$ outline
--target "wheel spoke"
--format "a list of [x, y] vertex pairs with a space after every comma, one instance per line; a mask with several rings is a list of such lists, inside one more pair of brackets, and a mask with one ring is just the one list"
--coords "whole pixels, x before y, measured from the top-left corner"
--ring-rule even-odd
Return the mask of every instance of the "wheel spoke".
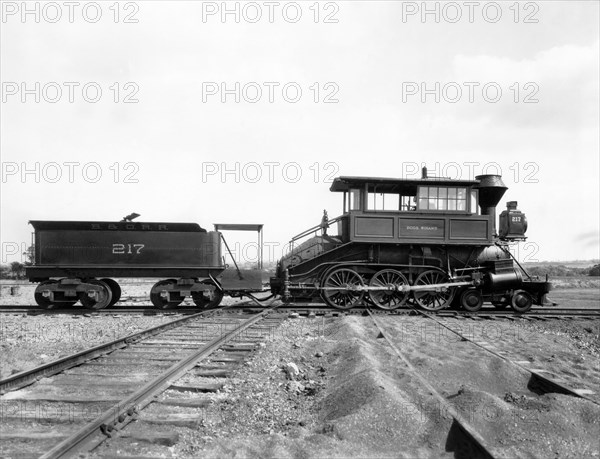
[[407, 280], [401, 272], [391, 269], [385, 269], [374, 274], [369, 283], [369, 286], [387, 290], [373, 290], [369, 291], [369, 298], [375, 305], [382, 309], [390, 310], [399, 307], [405, 303], [408, 297], [408, 292], [397, 291], [397, 287], [408, 284]]
[[[418, 305], [427, 310], [439, 310], [449, 305], [455, 293], [453, 288], [446, 288], [439, 291], [431, 290], [414, 292], [414, 298]], [[423, 286], [441, 284], [448, 282], [448, 277], [443, 273], [439, 271], [429, 270], [421, 273], [417, 278], [414, 285]]]
[[346, 309], [354, 306], [360, 303], [364, 295], [364, 292], [356, 289], [364, 284], [360, 275], [354, 270], [347, 268], [338, 268], [327, 275], [321, 285], [325, 288], [322, 292], [322, 297], [328, 305], [342, 309]]

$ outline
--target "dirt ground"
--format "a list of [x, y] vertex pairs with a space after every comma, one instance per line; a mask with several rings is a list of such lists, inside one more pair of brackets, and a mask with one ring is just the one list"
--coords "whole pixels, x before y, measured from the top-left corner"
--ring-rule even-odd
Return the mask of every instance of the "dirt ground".
[[[136, 421], [93, 453], [92, 457], [112, 457], [118, 454], [165, 457], [402, 457], [461, 457], [447, 408], [440, 406], [381, 338], [369, 317], [349, 316], [344, 317], [291, 318], [263, 338], [264, 345], [246, 362], [238, 366], [218, 394], [184, 394], [188, 397], [206, 397], [209, 403], [201, 408], [179, 408], [174, 412], [195, 417], [192, 425], [172, 425], [149, 428], [147, 422]], [[528, 375], [432, 325], [432, 321], [418, 317], [380, 316], [388, 337], [393, 340], [420, 373], [505, 457], [600, 457], [600, 407], [590, 401], [554, 393], [538, 394], [531, 388]], [[491, 344], [514, 360], [527, 361], [532, 368], [543, 369], [577, 387], [596, 391], [592, 397], [600, 403], [600, 320], [507, 321], [444, 319], [444, 323], [461, 329], [468, 336]], [[1, 377], [168, 320], [178, 316], [47, 316], [0, 315]], [[598, 308], [598, 294], [592, 289], [553, 292], [553, 299], [560, 298], [562, 306]], [[127, 286], [123, 289], [136, 305], [152, 283]], [[15, 296], [2, 295], [2, 304], [13, 304], [16, 296], [30, 305], [27, 285]], [[292, 378], [286, 369], [293, 362], [300, 372]], [[161, 409], [150, 404], [149, 411]]]
[[162, 323], [174, 320], [182, 316], [178, 315], [145, 316], [141, 315], [112, 315], [107, 317], [95, 315], [84, 316], [80, 315], [48, 315], [33, 316], [22, 314], [1, 314], [0, 319], [0, 349], [2, 357], [0, 361], [0, 379], [8, 376], [83, 350], [87, 348], [114, 340]]
[[[207, 407], [182, 412], [196, 414], [200, 421], [192, 427], [160, 427], [174, 441], [167, 446], [140, 440], [139, 433], [149, 428], [142, 422], [134, 422], [117, 438], [107, 441], [94, 453], [94, 457], [109, 457], [119, 454], [171, 457], [273, 457], [402, 457], [460, 457], [448, 410], [436, 402], [413, 374], [408, 371], [378, 333], [369, 317], [350, 316], [341, 318], [291, 319], [265, 339], [265, 345], [246, 363], [237, 368], [221, 392], [208, 396], [210, 403]], [[528, 388], [528, 375], [467, 343], [423, 331], [423, 319], [416, 317], [383, 317], [386, 333], [406, 354], [411, 362], [434, 386], [490, 443], [503, 457], [599, 457], [600, 407], [586, 400], [554, 393], [538, 394]], [[523, 323], [518, 330], [506, 330], [496, 344], [528, 353], [537, 367], [544, 366], [552, 355], [554, 372], [564, 374], [576, 370], [580, 381], [598, 387], [598, 324], [591, 332], [585, 331], [589, 324], [574, 320], [566, 330], [559, 320], [548, 324], [545, 333], [539, 333], [534, 324]], [[579, 339], [569, 329], [588, 334], [594, 346], [582, 347]], [[286, 370], [289, 363], [297, 364], [299, 375], [291, 380]], [[492, 329], [486, 328], [473, 329], [474, 335], [484, 335]], [[580, 359], [579, 369], [573, 369], [568, 358]], [[497, 328], [491, 335], [499, 336]]]

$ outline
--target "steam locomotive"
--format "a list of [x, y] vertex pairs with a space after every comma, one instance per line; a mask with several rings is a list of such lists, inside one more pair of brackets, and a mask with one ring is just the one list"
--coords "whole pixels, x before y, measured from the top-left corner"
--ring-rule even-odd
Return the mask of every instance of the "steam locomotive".
[[[275, 274], [269, 281], [270, 291], [287, 302], [312, 301], [319, 298], [332, 307], [344, 309], [366, 304], [389, 310], [408, 304], [434, 311], [456, 304], [469, 311], [478, 311], [486, 300], [501, 309], [510, 305], [515, 312], [526, 312], [534, 304], [542, 305], [551, 287], [549, 281], [530, 277], [510, 253], [509, 245], [525, 239], [527, 220], [513, 200], [500, 215], [498, 232], [496, 228], [496, 206], [507, 189], [499, 175], [481, 175], [472, 180], [455, 180], [428, 176], [424, 168], [422, 179], [403, 179], [364, 177], [338, 177], [332, 182], [331, 191], [343, 193], [343, 215], [330, 220], [325, 213], [321, 223], [292, 238], [289, 252], [278, 262]], [[176, 307], [189, 295], [198, 307], [209, 308], [218, 306], [224, 295], [243, 296], [264, 290], [261, 269], [247, 269], [227, 268], [221, 247], [229, 248], [220, 230], [257, 230], [262, 244], [262, 225], [215, 225], [215, 231], [208, 231], [193, 223], [137, 223], [126, 217], [120, 222], [30, 221], [35, 231], [34, 247], [35, 264], [25, 269], [30, 282], [39, 282], [34, 295], [37, 305], [46, 308], [74, 305], [77, 301], [89, 308], [102, 308], [114, 305], [120, 299], [121, 289], [115, 278], [160, 278], [150, 291], [150, 301], [158, 308]]]
[[[510, 305], [516, 312], [526, 312], [534, 304], [543, 305], [551, 283], [530, 277], [510, 252], [509, 245], [526, 239], [527, 218], [517, 207], [517, 202], [511, 201], [500, 215], [498, 233], [496, 229], [496, 207], [507, 189], [499, 175], [481, 175], [472, 180], [454, 180], [428, 176], [425, 168], [422, 178], [412, 180], [366, 177], [338, 177], [332, 182], [331, 191], [343, 193], [343, 214], [332, 220], [324, 219], [322, 224], [297, 235], [291, 240], [292, 250], [278, 262], [276, 276], [271, 279], [272, 292], [292, 301], [313, 297], [317, 292], [329, 306], [344, 309], [367, 303], [389, 310], [411, 303], [430, 311], [440, 310], [454, 304], [473, 312], [479, 310], [486, 299], [500, 309]], [[332, 225], [337, 225], [337, 235], [328, 234]]]

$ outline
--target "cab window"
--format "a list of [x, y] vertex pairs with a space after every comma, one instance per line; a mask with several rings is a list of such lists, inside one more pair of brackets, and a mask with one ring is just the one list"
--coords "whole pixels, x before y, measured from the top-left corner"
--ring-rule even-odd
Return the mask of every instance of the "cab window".
[[467, 207], [467, 189], [463, 187], [421, 186], [420, 185], [418, 193], [418, 206], [419, 210], [462, 211], [466, 211]]
[[470, 208], [470, 213], [475, 214], [479, 215], [478, 196], [478, 190], [473, 189], [472, 191], [471, 189]]
[[360, 210], [361, 208], [361, 200], [360, 202], [361, 194], [361, 190], [359, 189], [351, 189], [349, 192], [349, 210]]
[[389, 211], [398, 211], [400, 208], [400, 195], [393, 193], [376, 193], [368, 192], [367, 206], [368, 210]]

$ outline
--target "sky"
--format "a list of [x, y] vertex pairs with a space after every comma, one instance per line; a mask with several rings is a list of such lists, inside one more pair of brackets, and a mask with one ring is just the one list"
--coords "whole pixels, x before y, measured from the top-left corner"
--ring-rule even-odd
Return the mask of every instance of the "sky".
[[[151, 0], [132, 2], [0, 2], [0, 79], [3, 83], [0, 119], [2, 263], [18, 260], [32, 237], [28, 220], [118, 220], [132, 212], [141, 213], [140, 221], [195, 222], [210, 230], [214, 223], [264, 223], [265, 258], [276, 260], [291, 237], [320, 222], [324, 208], [331, 218], [342, 213], [342, 195], [329, 192], [332, 178], [343, 175], [416, 178], [425, 165], [431, 174], [467, 179], [483, 173], [500, 173], [509, 189], [500, 204], [515, 199], [529, 220], [528, 240], [514, 250], [520, 261], [599, 259], [599, 135], [599, 3], [595, 1], [473, 2], [336, 1], [332, 2], [216, 2]], [[241, 258], [251, 259], [253, 235], [226, 234]]]

